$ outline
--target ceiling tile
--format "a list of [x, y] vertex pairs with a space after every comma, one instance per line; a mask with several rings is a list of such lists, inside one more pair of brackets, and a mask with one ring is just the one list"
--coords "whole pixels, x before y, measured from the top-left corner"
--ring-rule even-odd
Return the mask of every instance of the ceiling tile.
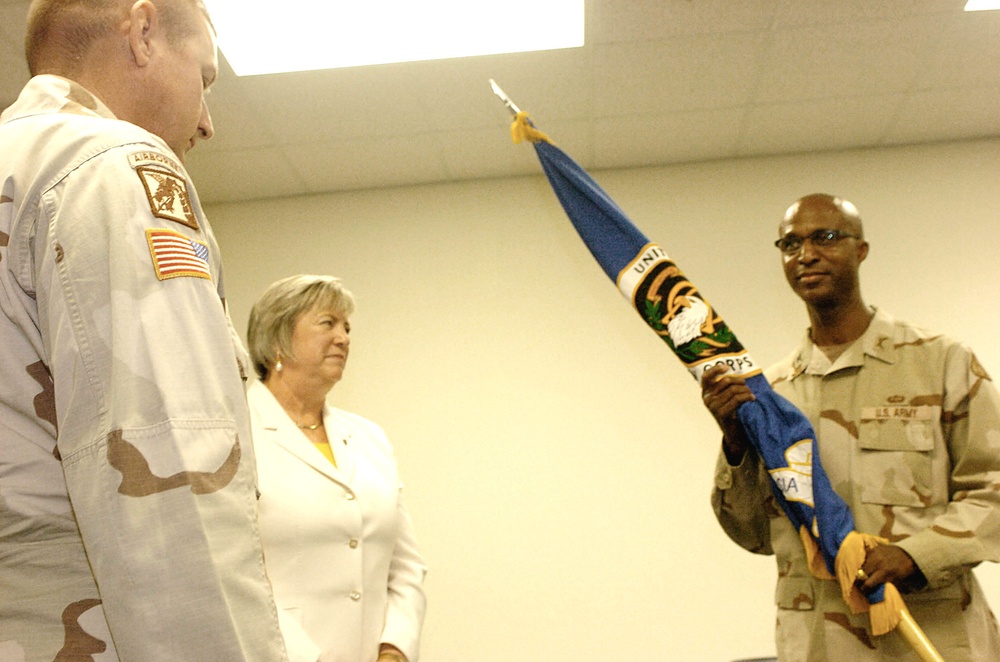
[[273, 146], [279, 144], [279, 137], [273, 133], [273, 125], [261, 112], [260, 108], [248, 98], [245, 92], [245, 80], [235, 76], [225, 59], [220, 56], [220, 73], [216, 82], [210, 89], [206, 99], [213, 123], [215, 133], [212, 139], [198, 149], [211, 152]]
[[516, 104], [523, 110], [534, 116], [542, 112], [547, 119], [579, 119], [593, 117], [594, 83], [593, 65], [595, 54], [594, 47], [587, 46], [582, 48], [514, 55], [508, 56], [511, 70], [500, 75], [491, 75]]
[[295, 170], [305, 183], [310, 192], [341, 191], [368, 188], [380, 188], [448, 181], [443, 158], [438, 154], [443, 147], [432, 133], [415, 133], [409, 135], [286, 146], [283, 151]]
[[575, 48], [531, 53], [519, 53], [440, 61], [427, 64], [420, 83], [421, 94], [431, 102], [420, 116], [426, 129], [444, 130], [450, 128], [488, 127], [494, 125], [497, 118], [509, 114], [502, 103], [493, 93], [488, 80], [494, 79], [514, 102], [530, 113], [533, 108], [543, 109], [547, 117], [589, 117], [592, 113], [591, 97], [592, 81], [592, 49]]
[[948, 26], [935, 44], [929, 63], [918, 84], [921, 89], [933, 87], [1000, 86], [1000, 11], [969, 12]]
[[659, 40], [673, 37], [706, 34], [719, 34], [763, 30], [772, 24], [774, 13], [782, 6], [779, 0], [764, 0], [747, 3], [739, 3], [728, 0], [661, 0], [652, 2], [648, 0], [619, 0], [614, 2], [607, 1], [590, 3], [591, 14], [588, 19], [588, 40], [600, 44], [616, 42], [632, 43], [649, 40]]
[[649, 116], [632, 116], [596, 121], [595, 126], [595, 167], [604, 169], [633, 167], [718, 159], [731, 155], [738, 140], [744, 112], [742, 108], [684, 112]]
[[961, 15], [965, 0], [951, 0], [947, 2], [936, 0], [877, 1], [869, 0], [816, 0], [803, 2], [802, 0], [784, 0], [783, 9], [777, 15], [774, 27], [815, 25], [824, 26], [840, 23], [866, 23], [872, 20], [883, 19], [904, 19], [908, 17], [935, 15], [935, 21], [943, 20], [943, 17]]
[[750, 109], [745, 120], [738, 150], [742, 155], [759, 155], [847, 149], [879, 144], [903, 99], [903, 95], [887, 95], [879, 97], [861, 97], [808, 101], [795, 103], [757, 106]]
[[776, 32], [760, 77], [756, 100], [761, 103], [865, 95], [875, 95], [908, 90], [926, 64], [937, 28], [935, 23], [911, 19], [787, 29]]
[[[566, 151], [587, 168], [622, 168], [743, 156], [1000, 136], [1000, 12], [961, 12], [962, 0], [755, 0], [587, 0], [587, 45], [582, 48], [266, 76], [236, 77], [221, 56], [222, 72], [208, 99], [216, 130], [215, 137], [190, 154], [190, 169], [205, 201], [245, 199], [540, 173], [530, 148], [509, 143], [509, 114], [488, 86], [491, 77]], [[0, 56], [7, 65], [0, 72], [0, 101], [12, 102], [28, 77], [21, 50], [27, 0], [0, 0]]]
[[279, 148], [260, 148], [242, 151], [206, 152], [199, 147], [188, 154], [186, 166], [196, 186], [203, 204], [288, 196], [308, 193], [306, 187]]
[[495, 127], [490, 129], [471, 129], [463, 132], [460, 140], [442, 139], [437, 148], [438, 154], [443, 161], [447, 180], [462, 180], [492, 178], [516, 175], [528, 175], [539, 174], [541, 170], [534, 151], [530, 145], [523, 144], [515, 145], [511, 138], [507, 121], [498, 121]]
[[[536, 127], [550, 138], [559, 147], [585, 168], [595, 167], [594, 121], [568, 120], [559, 120], [543, 123], [536, 123]], [[528, 145], [521, 145], [520, 147], [533, 151]]]
[[667, 111], [733, 107], [748, 102], [754, 90], [756, 71], [768, 42], [764, 33], [740, 33], [728, 35], [698, 35], [658, 41], [602, 46], [596, 61], [596, 113], [598, 117], [611, 117], [628, 114], [653, 114]]
[[1000, 112], [983, 112], [983, 109], [1000, 109], [1000, 87], [982, 88], [963, 88], [959, 90], [934, 90], [912, 94], [906, 100], [885, 136], [885, 142], [891, 144], [904, 144], [956, 140], [1000, 135]]
[[417, 62], [394, 66], [383, 66], [248, 77], [239, 82], [247, 100], [273, 128], [273, 133], [285, 144], [307, 144], [338, 139], [354, 139], [406, 133], [421, 129], [426, 119], [426, 99], [418, 92], [419, 88], [409, 73]]

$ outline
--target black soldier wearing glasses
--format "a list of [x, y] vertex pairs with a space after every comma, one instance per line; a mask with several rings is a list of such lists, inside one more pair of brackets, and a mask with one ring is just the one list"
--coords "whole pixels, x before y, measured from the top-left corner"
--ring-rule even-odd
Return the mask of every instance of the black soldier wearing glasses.
[[785, 254], [791, 256], [799, 253], [807, 240], [815, 246], [823, 248], [833, 245], [842, 239], [848, 238], [861, 239], [859, 235], [840, 230], [830, 229], [819, 229], [804, 237], [790, 233], [775, 241], [774, 245]]
[[[775, 390], [802, 410], [815, 428], [823, 466], [833, 487], [851, 508], [857, 530], [883, 538], [883, 543], [869, 551], [857, 582], [863, 592], [890, 580], [904, 593], [908, 608], [946, 661], [1000, 661], [1000, 640], [997, 624], [971, 568], [981, 562], [1000, 560], [1000, 394], [970, 349], [951, 339], [897, 320], [862, 301], [859, 269], [870, 253], [857, 208], [845, 199], [814, 193], [792, 204], [779, 225], [778, 247], [787, 282], [805, 304], [811, 325], [798, 349], [765, 372]], [[799, 535], [774, 501], [766, 468], [747, 440], [734, 414], [739, 405], [754, 398], [741, 377], [713, 367], [703, 378], [703, 398], [725, 434], [713, 492], [713, 507], [724, 530], [735, 542], [752, 552], [775, 555], [778, 568], [776, 642], [779, 660], [917, 660], [911, 649], [897, 632], [873, 637], [867, 614], [852, 615], [841, 597], [838, 583], [811, 577]]]

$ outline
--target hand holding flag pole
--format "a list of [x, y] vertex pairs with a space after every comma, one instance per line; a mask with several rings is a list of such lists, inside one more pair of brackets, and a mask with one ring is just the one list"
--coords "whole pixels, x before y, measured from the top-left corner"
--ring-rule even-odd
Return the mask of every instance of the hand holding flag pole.
[[751, 443], [769, 471], [776, 500], [799, 531], [813, 576], [838, 581], [846, 603], [854, 613], [869, 612], [874, 635], [882, 635], [897, 627], [924, 662], [944, 662], [912, 618], [896, 588], [888, 582], [864, 597], [855, 584], [868, 550], [886, 541], [854, 530], [854, 519], [847, 505], [832, 488], [820, 462], [815, 433], [808, 419], [794, 406], [772, 390], [761, 370], [721, 317], [657, 244], [650, 242], [600, 186], [584, 170], [532, 124], [525, 113], [490, 79], [492, 89], [515, 118], [510, 130], [514, 142], [531, 141], [547, 177], [575, 229], [601, 267], [652, 330], [664, 340], [698, 382], [709, 368], [723, 362], [733, 373], [743, 375], [756, 400], [742, 404], [737, 413]]

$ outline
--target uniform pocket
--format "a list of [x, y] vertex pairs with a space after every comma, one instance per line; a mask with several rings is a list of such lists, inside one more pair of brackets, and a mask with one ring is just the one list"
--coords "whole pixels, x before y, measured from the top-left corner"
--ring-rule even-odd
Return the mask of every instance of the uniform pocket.
[[862, 500], [867, 503], [923, 508], [931, 505], [932, 485], [932, 465], [931, 452], [934, 448], [939, 422], [927, 415], [918, 419], [875, 418], [862, 420], [859, 429], [860, 465], [859, 478]]
[[815, 608], [815, 599], [812, 581], [808, 578], [800, 577], [779, 577], [776, 588], [775, 601], [778, 608], [799, 611], [809, 611]]

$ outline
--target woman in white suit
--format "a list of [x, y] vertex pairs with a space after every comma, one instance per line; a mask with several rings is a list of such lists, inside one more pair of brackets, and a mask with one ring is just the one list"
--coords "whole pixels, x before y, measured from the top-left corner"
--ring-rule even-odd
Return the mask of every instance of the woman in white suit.
[[350, 348], [350, 316], [354, 309], [353, 297], [336, 277], [298, 275], [275, 282], [261, 295], [251, 312], [247, 337], [252, 359], [261, 381], [253, 383], [248, 391], [258, 469], [260, 526], [267, 572], [271, 580], [289, 656], [294, 662], [416, 662], [426, 602], [422, 586], [426, 568], [416, 545], [412, 524], [402, 503], [398, 473], [392, 447], [381, 427], [363, 417], [329, 406], [326, 395], [342, 377]]

